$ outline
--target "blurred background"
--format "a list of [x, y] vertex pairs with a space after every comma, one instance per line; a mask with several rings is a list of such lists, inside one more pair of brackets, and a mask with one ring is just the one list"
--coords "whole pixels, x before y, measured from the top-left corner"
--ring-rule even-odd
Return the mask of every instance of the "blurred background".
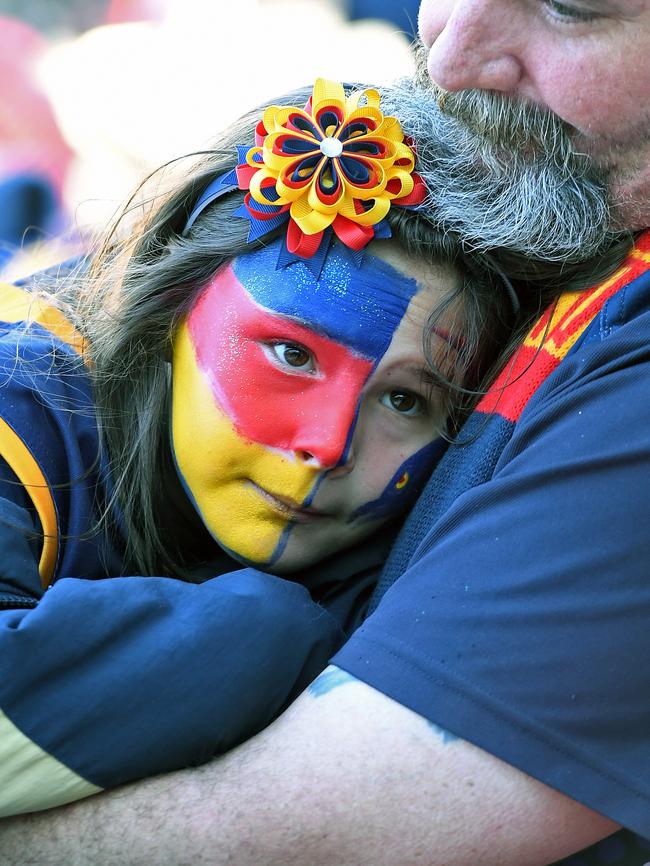
[[297, 86], [309, 84], [317, 77], [382, 84], [413, 71], [408, 47], [415, 32], [419, 0], [0, 0], [0, 276], [8, 280], [49, 263], [56, 254], [53, 238], [67, 236], [61, 247], [73, 246], [87, 229], [107, 222], [143, 175], [167, 160], [208, 145], [215, 133], [254, 105]]

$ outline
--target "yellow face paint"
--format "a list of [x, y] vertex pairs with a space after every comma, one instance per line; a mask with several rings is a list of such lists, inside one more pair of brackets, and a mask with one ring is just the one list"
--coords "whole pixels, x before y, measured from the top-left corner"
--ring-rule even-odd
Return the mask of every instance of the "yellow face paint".
[[404, 473], [397, 483], [396, 482], [395, 488], [398, 490], [405, 488], [409, 481], [410, 477], [408, 472], [404, 472]]
[[305, 502], [321, 472], [320, 468], [292, 458], [291, 454], [278, 452], [249, 440], [239, 434], [228, 417], [217, 404], [209, 383], [197, 363], [191, 338], [185, 321], [178, 329], [174, 341], [172, 391], [172, 445], [178, 471], [205, 525], [219, 544], [239, 558], [257, 565], [269, 564], [281, 553], [284, 536], [290, 524], [292, 505], [298, 507]]

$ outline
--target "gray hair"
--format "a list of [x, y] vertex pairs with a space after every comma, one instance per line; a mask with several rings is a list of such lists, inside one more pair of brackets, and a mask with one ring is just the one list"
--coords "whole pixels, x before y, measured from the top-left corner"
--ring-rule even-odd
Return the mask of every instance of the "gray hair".
[[426, 70], [426, 56], [422, 45], [416, 46], [416, 79], [405, 79], [383, 92], [386, 111], [397, 114], [406, 133], [417, 143], [419, 171], [428, 186], [430, 212], [437, 223], [458, 234], [465, 246], [481, 253], [501, 250], [530, 260], [566, 264], [581, 262], [601, 254], [620, 238], [612, 227], [606, 175], [573, 146], [570, 128], [552, 113], [537, 106], [493, 92], [476, 90], [450, 94], [433, 85]]

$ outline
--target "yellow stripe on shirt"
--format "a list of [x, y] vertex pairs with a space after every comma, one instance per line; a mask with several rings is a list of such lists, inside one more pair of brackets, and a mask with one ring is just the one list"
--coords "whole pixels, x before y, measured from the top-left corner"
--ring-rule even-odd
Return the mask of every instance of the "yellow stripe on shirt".
[[0, 818], [24, 813], [49, 809], [98, 793], [103, 789], [90, 783], [43, 750], [21, 732], [4, 713], [0, 710]]

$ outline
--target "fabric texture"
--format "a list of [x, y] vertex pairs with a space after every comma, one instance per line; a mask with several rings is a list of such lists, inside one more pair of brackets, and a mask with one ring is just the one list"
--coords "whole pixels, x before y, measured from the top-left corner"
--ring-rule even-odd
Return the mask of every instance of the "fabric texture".
[[593, 290], [560, 299], [552, 318], [539, 323], [441, 461], [404, 528], [371, 603], [373, 613], [334, 658], [333, 663], [425, 717], [645, 837], [650, 837], [650, 748], [646, 734], [650, 725], [649, 621], [650, 500], [647, 495], [650, 476], [650, 235], [644, 234], [615, 277]]

